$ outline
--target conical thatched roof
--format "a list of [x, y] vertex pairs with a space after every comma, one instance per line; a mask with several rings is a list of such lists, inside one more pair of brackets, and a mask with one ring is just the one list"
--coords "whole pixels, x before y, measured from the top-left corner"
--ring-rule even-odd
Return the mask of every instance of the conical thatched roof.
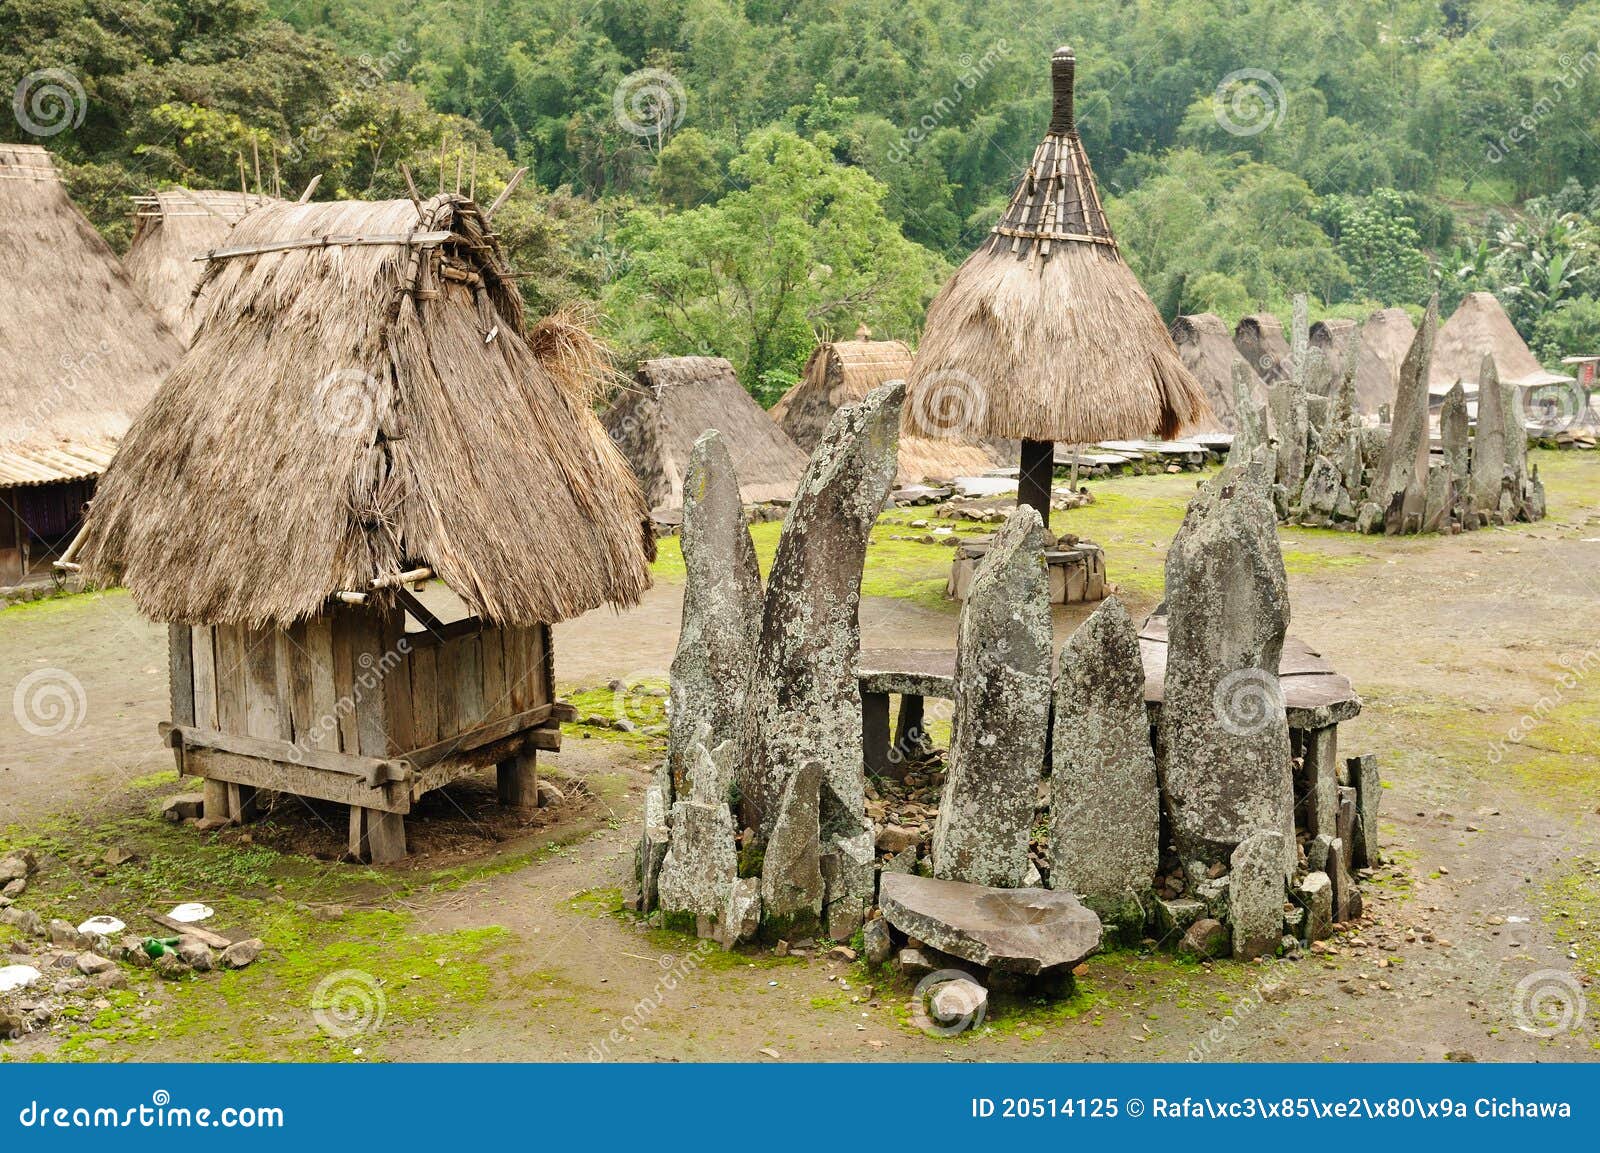
[[1401, 366], [1416, 334], [1416, 327], [1405, 310], [1400, 308], [1387, 308], [1375, 312], [1362, 324], [1356, 378], [1356, 407], [1359, 414], [1377, 415], [1381, 406], [1394, 404]]
[[1063, 47], [1053, 55], [1054, 108], [1051, 122], [998, 225], [944, 286], [930, 308], [908, 388], [904, 427], [915, 435], [998, 437], [1077, 443], [1154, 434], [1166, 438], [1207, 418], [1204, 394], [1180, 360], [1160, 316], [1120, 254], [1105, 215], [1093, 173], [1076, 130], [1073, 105], [1074, 57]]
[[99, 473], [115, 442], [183, 353], [178, 341], [145, 303], [111, 249], [69, 200], [50, 155], [39, 146], [0, 144], [0, 485], [88, 478]]
[[1444, 395], [1457, 380], [1464, 382], [1469, 394], [1476, 392], [1484, 355], [1493, 356], [1501, 383], [1516, 385], [1536, 383], [1545, 376], [1544, 370], [1515, 329], [1501, 304], [1491, 292], [1475, 292], [1467, 295], [1438, 333], [1429, 379], [1430, 394]]
[[190, 307], [206, 265], [193, 257], [224, 245], [235, 223], [252, 209], [275, 201], [267, 196], [235, 191], [176, 188], [135, 198], [135, 232], [124, 263], [136, 284], [164, 320], [185, 343], [191, 343], [198, 310]]
[[1328, 366], [1325, 378], [1331, 389], [1342, 379], [1344, 367], [1344, 353], [1348, 340], [1357, 327], [1357, 321], [1345, 318], [1328, 318], [1311, 325], [1308, 336], [1310, 347], [1320, 350]]
[[1242, 317], [1235, 328], [1234, 337], [1235, 347], [1261, 379], [1269, 385], [1289, 379], [1292, 374], [1292, 355], [1280, 321], [1272, 314], [1255, 314]]
[[418, 566], [428, 566], [478, 615], [507, 626], [559, 621], [605, 603], [631, 604], [648, 585], [653, 546], [638, 485], [589, 408], [595, 381], [571, 372], [571, 358], [542, 360], [524, 338], [523, 305], [480, 208], [460, 195], [442, 194], [418, 206], [409, 200], [270, 205], [249, 214], [230, 235], [229, 255], [209, 261], [202, 288], [208, 306], [193, 347], [131, 429], [101, 483], [79, 557], [90, 578], [127, 584], [140, 608], [155, 619], [199, 623], [282, 624], [319, 614], [333, 595]]
[[1185, 366], [1204, 390], [1214, 419], [1194, 431], [1238, 431], [1235, 408], [1232, 374], [1235, 363], [1243, 364], [1249, 374], [1252, 393], [1258, 402], [1265, 403], [1265, 386], [1234, 346], [1229, 328], [1221, 318], [1211, 313], [1180, 315], [1173, 323], [1171, 334]]
[[608, 432], [633, 466], [651, 508], [675, 508], [682, 504], [682, 484], [694, 442], [707, 429], [719, 430], [736, 466], [745, 503], [791, 498], [807, 463], [806, 455], [741, 385], [730, 362], [720, 357], [655, 358], [640, 363], [633, 387], [622, 391], [603, 419]]
[[[912, 365], [912, 353], [901, 341], [861, 339], [819, 344], [808, 359], [801, 380], [768, 413], [805, 453], [814, 452], [836, 408], [863, 399], [872, 389], [888, 381], [907, 379]], [[897, 483], [904, 484], [981, 474], [996, 466], [995, 455], [985, 446], [953, 439], [939, 440], [905, 433], [899, 439]]]

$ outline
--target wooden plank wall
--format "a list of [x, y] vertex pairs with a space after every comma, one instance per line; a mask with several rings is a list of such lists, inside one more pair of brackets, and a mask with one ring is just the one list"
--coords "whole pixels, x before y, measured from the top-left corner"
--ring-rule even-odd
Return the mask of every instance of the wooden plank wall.
[[397, 756], [553, 700], [548, 627], [492, 629], [434, 644], [403, 634], [403, 614], [380, 615], [355, 607], [341, 607], [324, 617], [283, 630], [264, 630], [225, 625], [192, 628], [185, 653], [194, 725], [222, 732], [295, 742], [313, 748], [371, 756]]

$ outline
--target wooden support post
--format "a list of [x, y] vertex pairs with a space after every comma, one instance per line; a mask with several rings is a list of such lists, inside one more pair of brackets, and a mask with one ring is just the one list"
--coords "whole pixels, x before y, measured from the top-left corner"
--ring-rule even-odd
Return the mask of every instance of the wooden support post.
[[884, 693], [862, 691], [861, 695], [863, 719], [863, 749], [865, 766], [868, 772], [877, 775], [903, 775], [905, 767], [891, 765], [890, 749], [889, 695]]
[[1039, 512], [1045, 531], [1049, 533], [1053, 476], [1054, 443], [1050, 441], [1038, 441], [1024, 439], [1021, 443], [1018, 498], [1018, 506], [1030, 505]]
[[246, 824], [259, 818], [261, 810], [257, 787], [228, 781], [226, 785], [227, 811], [228, 818], [235, 824]]
[[219, 779], [205, 778], [203, 782], [203, 801], [202, 816], [209, 821], [214, 819], [227, 820], [229, 816], [228, 782]]
[[505, 806], [522, 809], [534, 809], [538, 804], [537, 771], [537, 750], [530, 744], [526, 744], [518, 753], [497, 765], [497, 787], [500, 803]]
[[356, 859], [374, 864], [390, 863], [403, 859], [407, 854], [403, 815], [352, 805], [349, 811], [349, 854]]
[[1338, 771], [1337, 726], [1330, 726], [1304, 731], [1301, 736], [1302, 772], [1297, 787], [1298, 801], [1307, 833], [1312, 837], [1320, 835], [1337, 836], [1336, 825], [1338, 814]]

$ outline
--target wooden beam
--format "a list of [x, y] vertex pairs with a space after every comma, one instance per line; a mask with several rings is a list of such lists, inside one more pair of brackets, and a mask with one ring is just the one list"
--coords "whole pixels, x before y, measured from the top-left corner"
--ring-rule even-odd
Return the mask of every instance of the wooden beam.
[[409, 779], [415, 763], [408, 759], [384, 759], [301, 746], [281, 740], [202, 730], [191, 726], [163, 722], [157, 726], [163, 740], [171, 747], [206, 748], [264, 760], [285, 762], [360, 779], [372, 788]]
[[221, 260], [235, 257], [293, 250], [329, 247], [376, 246], [388, 245], [414, 247], [428, 247], [440, 244], [450, 239], [454, 234], [446, 230], [397, 234], [332, 234], [316, 237], [282, 240], [253, 245], [218, 248], [192, 257], [196, 261]]
[[[520, 731], [541, 728], [548, 722], [561, 716], [557, 705], [546, 703], [508, 717], [490, 722], [456, 736], [408, 753], [403, 762], [415, 769], [421, 769], [455, 753], [475, 749], [510, 736]], [[575, 711], [569, 706], [562, 705], [568, 714], [575, 716]]]

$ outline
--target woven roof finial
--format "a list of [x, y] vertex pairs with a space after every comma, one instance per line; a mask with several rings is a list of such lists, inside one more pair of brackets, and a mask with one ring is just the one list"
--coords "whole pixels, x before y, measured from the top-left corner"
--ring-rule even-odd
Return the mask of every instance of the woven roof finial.
[[1052, 119], [1049, 128], [1050, 133], [1065, 135], [1075, 131], [1074, 95], [1075, 73], [1075, 55], [1069, 46], [1063, 45], [1055, 50], [1052, 57], [1053, 103]]

